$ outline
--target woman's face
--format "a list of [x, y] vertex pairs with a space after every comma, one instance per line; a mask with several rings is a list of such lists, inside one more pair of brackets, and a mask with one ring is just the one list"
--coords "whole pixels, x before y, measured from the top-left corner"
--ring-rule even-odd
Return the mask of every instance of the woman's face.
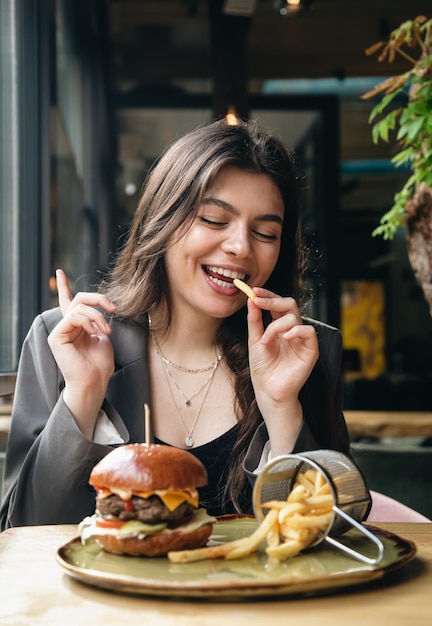
[[249, 173], [234, 167], [227, 167], [220, 172], [206, 192], [203, 201], [189, 230], [169, 248], [166, 254], [166, 265], [173, 308], [185, 314], [195, 312], [219, 319], [229, 316], [244, 305], [245, 296], [234, 287], [232, 281], [237, 277], [248, 282], [252, 286], [263, 286], [273, 271], [279, 255], [284, 209], [282, 198], [275, 183], [266, 175]]

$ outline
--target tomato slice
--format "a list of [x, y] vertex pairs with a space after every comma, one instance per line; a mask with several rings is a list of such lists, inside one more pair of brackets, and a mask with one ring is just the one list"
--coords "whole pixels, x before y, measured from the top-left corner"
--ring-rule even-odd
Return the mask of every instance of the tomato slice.
[[95, 525], [102, 528], [121, 528], [126, 522], [121, 520], [115, 519], [107, 519], [99, 517], [96, 517], [95, 521]]

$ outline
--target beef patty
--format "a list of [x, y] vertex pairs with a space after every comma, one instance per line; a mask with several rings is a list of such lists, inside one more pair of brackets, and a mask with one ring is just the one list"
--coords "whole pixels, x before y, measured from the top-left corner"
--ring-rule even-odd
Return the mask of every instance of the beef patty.
[[105, 498], [96, 498], [96, 509], [101, 516], [113, 516], [126, 521], [135, 519], [145, 523], [157, 523], [163, 521], [170, 522], [174, 522], [193, 513], [194, 507], [189, 503], [184, 501], [175, 509], [171, 512], [157, 495], [153, 495], [148, 498], [143, 498], [136, 496], [127, 501], [122, 500], [119, 496], [113, 494]]

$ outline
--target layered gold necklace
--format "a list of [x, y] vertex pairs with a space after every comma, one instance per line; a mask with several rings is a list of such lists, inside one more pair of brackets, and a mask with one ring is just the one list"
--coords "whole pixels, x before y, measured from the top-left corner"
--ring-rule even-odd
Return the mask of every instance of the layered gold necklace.
[[[155, 346], [156, 351], [161, 360], [165, 376], [172, 400], [184, 429], [186, 434], [184, 441], [185, 446], [189, 448], [193, 447], [195, 443], [192, 436], [197, 423], [217, 369], [223, 354], [219, 354], [213, 362], [208, 366], [192, 369], [176, 364], [170, 360], [163, 354], [152, 327], [150, 314], [149, 317], [149, 331]], [[210, 372], [208, 376], [196, 392], [189, 394], [185, 394], [178, 383], [170, 369], [171, 368], [189, 374], [198, 374], [206, 372]], [[183, 398], [183, 403], [185, 407], [192, 407], [192, 400], [203, 392], [202, 398], [198, 408], [197, 413], [190, 429], [188, 429], [180, 409], [174, 396], [174, 387]]]

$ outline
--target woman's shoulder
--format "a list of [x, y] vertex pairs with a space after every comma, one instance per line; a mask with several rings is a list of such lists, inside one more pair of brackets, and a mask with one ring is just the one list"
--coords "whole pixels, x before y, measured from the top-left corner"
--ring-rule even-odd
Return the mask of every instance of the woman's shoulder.
[[326, 323], [319, 320], [314, 319], [306, 317], [303, 317], [303, 323], [312, 325], [315, 329], [319, 337], [322, 337], [332, 339], [336, 337], [341, 337], [341, 331], [336, 327]]
[[118, 365], [125, 365], [147, 357], [148, 331], [148, 320], [146, 315], [134, 318], [119, 318], [113, 317], [110, 324], [112, 331], [110, 337], [114, 349], [116, 361]]
[[342, 356], [342, 336], [340, 330], [337, 328], [321, 321], [309, 318], [303, 318], [304, 323], [313, 325], [317, 334], [319, 344], [320, 360], [323, 366], [327, 369], [333, 370], [339, 368]]
[[62, 318], [60, 307], [54, 307], [46, 310], [37, 315], [34, 320], [32, 326], [37, 329], [41, 325], [45, 327], [49, 334]]

